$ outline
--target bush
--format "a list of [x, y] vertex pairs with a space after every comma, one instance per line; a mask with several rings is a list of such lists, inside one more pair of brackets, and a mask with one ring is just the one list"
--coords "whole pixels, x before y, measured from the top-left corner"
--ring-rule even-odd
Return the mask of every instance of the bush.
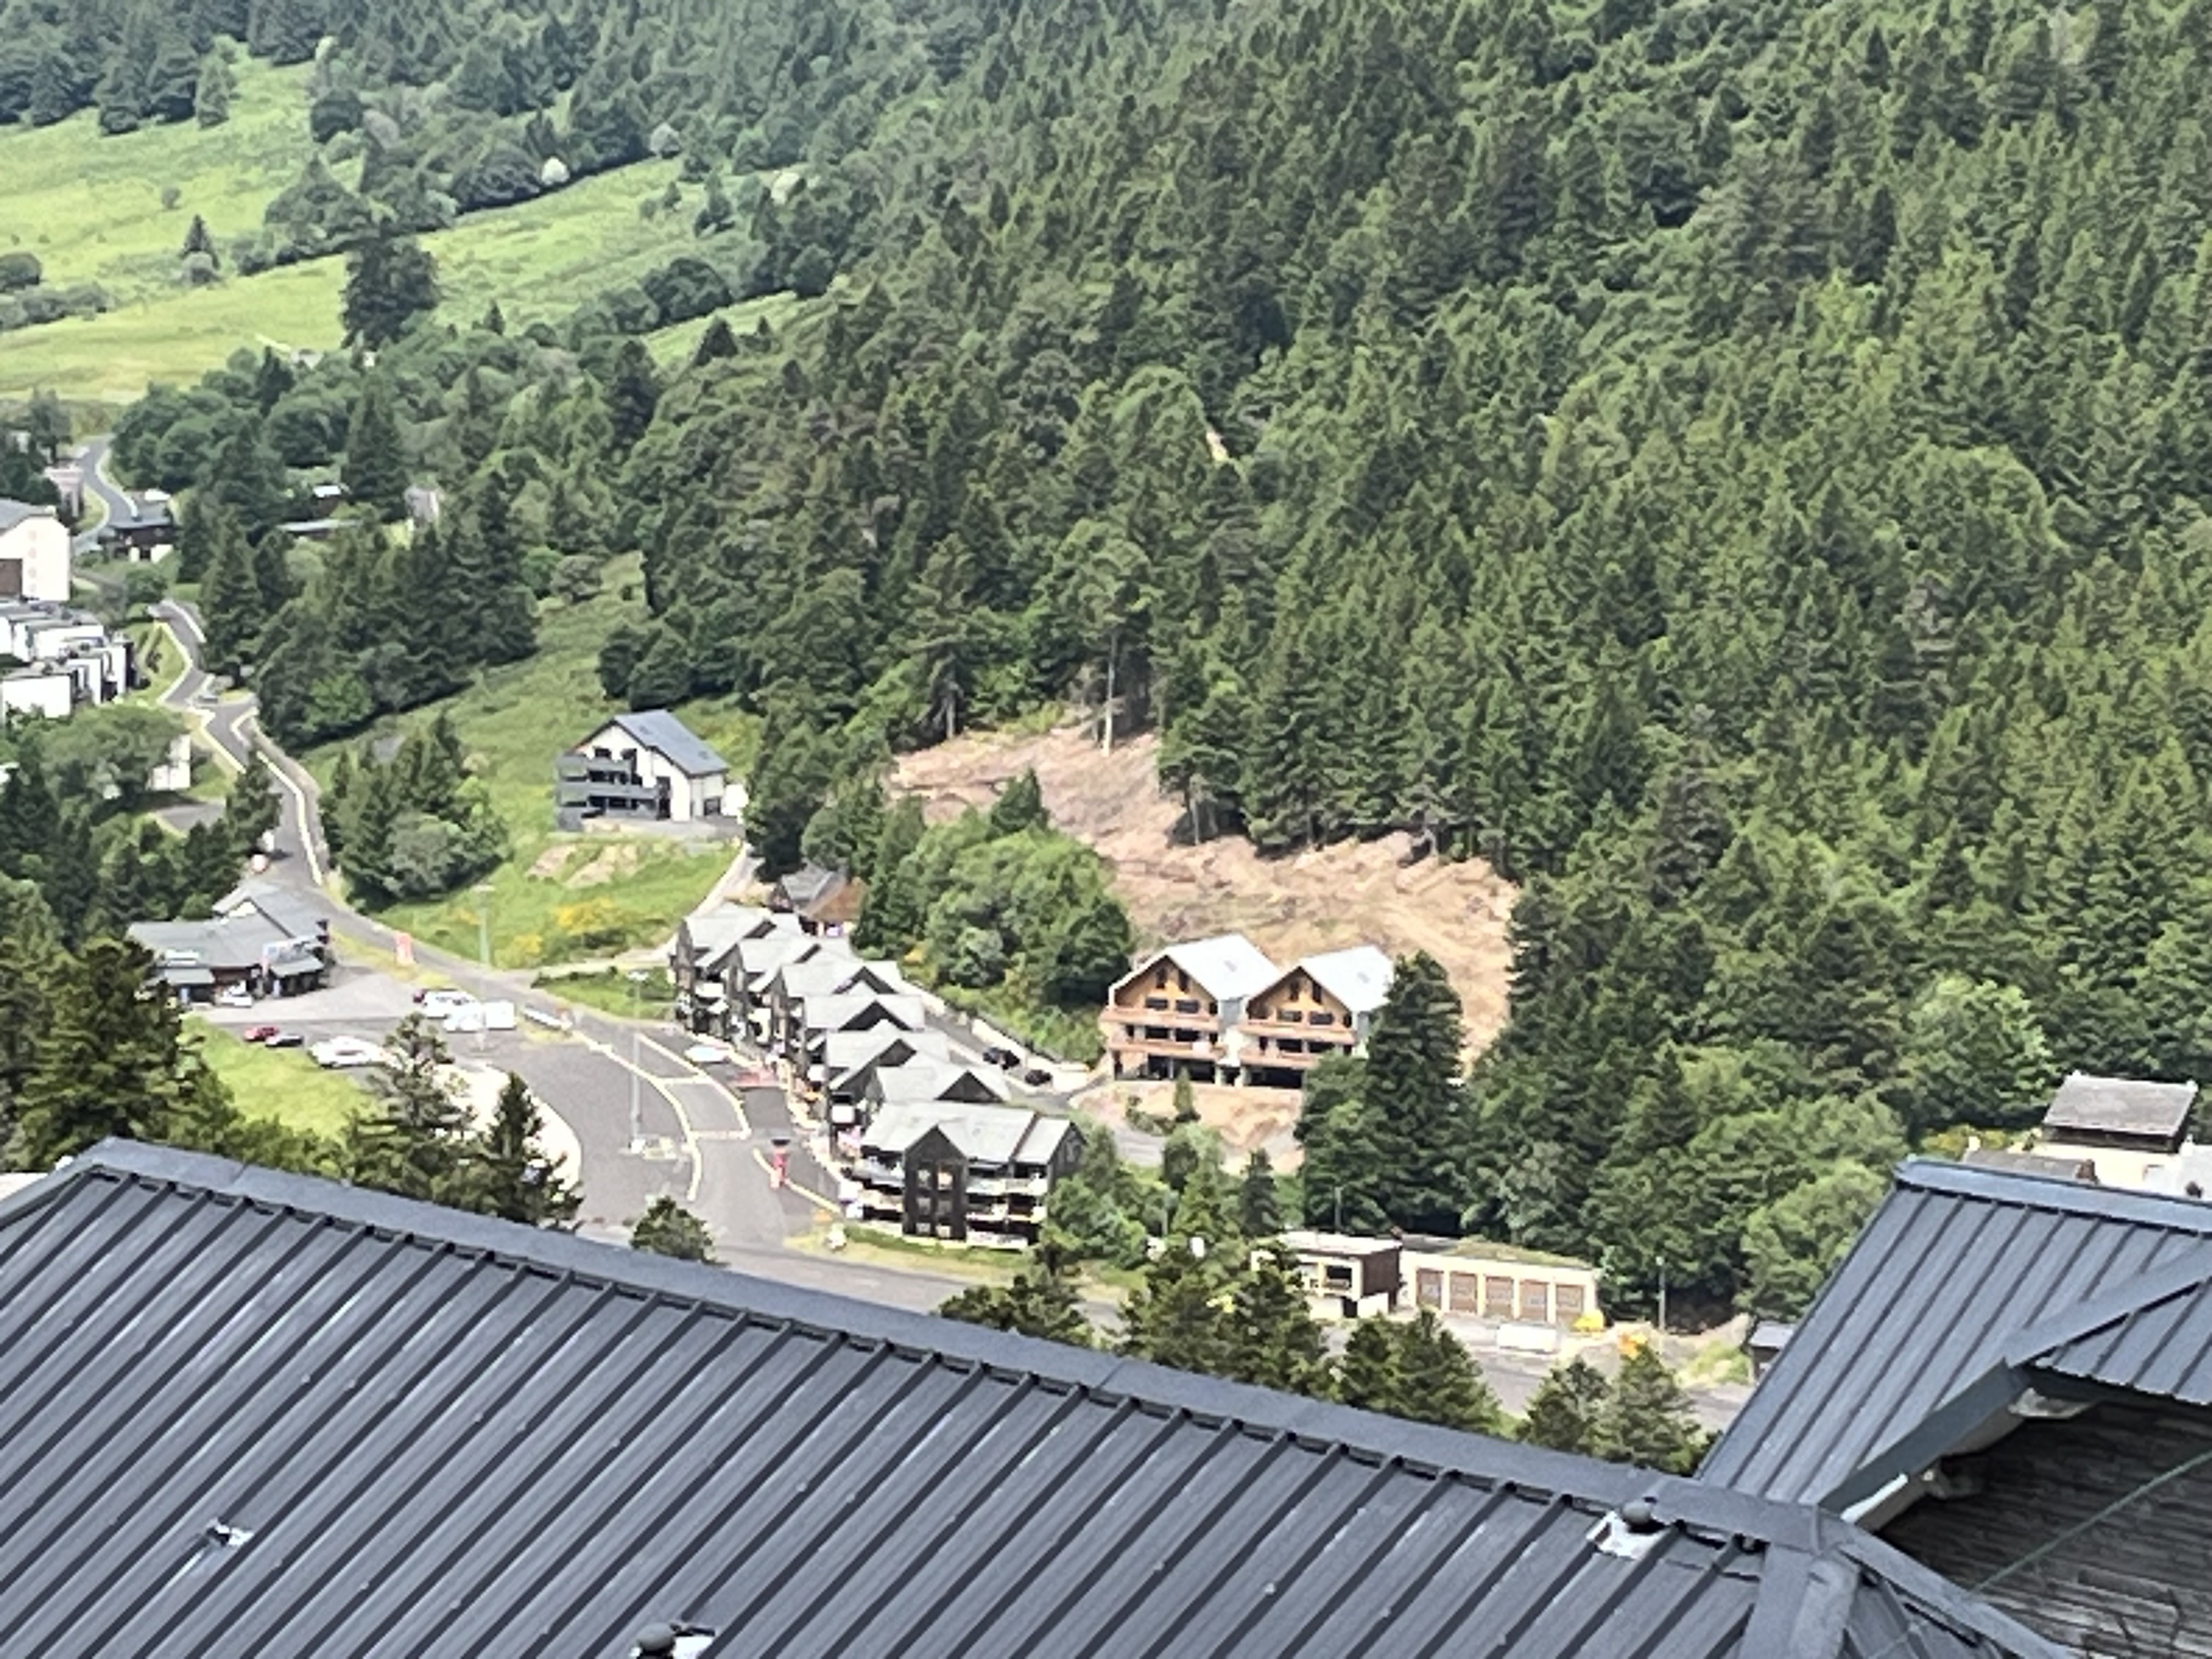
[[26, 252], [13, 252], [0, 255], [0, 293], [14, 293], [37, 287], [43, 279], [42, 264], [35, 255]]

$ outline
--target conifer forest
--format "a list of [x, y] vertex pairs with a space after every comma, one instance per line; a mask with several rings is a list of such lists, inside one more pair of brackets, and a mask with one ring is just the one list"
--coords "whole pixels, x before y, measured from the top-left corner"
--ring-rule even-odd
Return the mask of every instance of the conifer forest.
[[[1160, 773], [1193, 839], [1244, 835], [1267, 854], [1402, 830], [1427, 857], [1484, 860], [1518, 885], [1510, 1024], [1462, 1079], [1433, 1063], [1449, 988], [1385, 1057], [1319, 1080], [1301, 1133], [1347, 1224], [1462, 1229], [1600, 1261], [1612, 1300], [1795, 1312], [1909, 1150], [2027, 1126], [2067, 1068], [2212, 1079], [2212, 0], [197, 0], [0, 1], [0, 119], [180, 120], [212, 39], [316, 67], [300, 179], [232, 261], [348, 252], [355, 351], [297, 366], [246, 352], [199, 385], [156, 389], [117, 428], [124, 473], [187, 493], [187, 566], [280, 738], [337, 739], [535, 648], [532, 604], [635, 553], [650, 618], [610, 640], [596, 666], [609, 691], [643, 707], [728, 698], [763, 718], [751, 806], [789, 862], [811, 835], [869, 873], [888, 824], [903, 859], [918, 831], [871, 796], [893, 754], [1071, 703], [1159, 738]], [[559, 324], [450, 314], [410, 237], [477, 207], [653, 155], [681, 155], [688, 193], [651, 276], [587, 296]], [[257, 578], [253, 547], [286, 513], [285, 470], [338, 466], [388, 520], [410, 480], [445, 492], [434, 534], [349, 532], [303, 586]], [[795, 307], [656, 360], [646, 336], [772, 294]]]

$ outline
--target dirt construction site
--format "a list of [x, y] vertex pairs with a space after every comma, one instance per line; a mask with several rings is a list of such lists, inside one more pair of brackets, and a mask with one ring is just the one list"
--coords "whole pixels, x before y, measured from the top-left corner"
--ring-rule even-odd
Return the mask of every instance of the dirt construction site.
[[[1409, 860], [1410, 842], [1401, 835], [1265, 859], [1240, 836], [1180, 846], [1173, 837], [1182, 807], [1157, 784], [1155, 739], [1147, 735], [1121, 744], [1109, 755], [1083, 730], [1065, 726], [1042, 735], [977, 734], [902, 758], [894, 787], [920, 798], [933, 822], [988, 804], [1008, 780], [1033, 767], [1054, 824], [1092, 847], [1113, 867], [1115, 888], [1128, 910], [1141, 946], [1239, 931], [1280, 964], [1317, 951], [1371, 942], [1394, 957], [1425, 950], [1444, 966], [1462, 1001], [1470, 1048], [1486, 1045], [1504, 1021], [1509, 958], [1505, 929], [1516, 890], [1480, 861]], [[1198, 1109], [1236, 1150], [1285, 1151], [1297, 1110], [1294, 1091], [1200, 1088]], [[1141, 1085], [1113, 1084], [1091, 1103], [1109, 1115], [1133, 1092], [1149, 1111], [1165, 1107]]]

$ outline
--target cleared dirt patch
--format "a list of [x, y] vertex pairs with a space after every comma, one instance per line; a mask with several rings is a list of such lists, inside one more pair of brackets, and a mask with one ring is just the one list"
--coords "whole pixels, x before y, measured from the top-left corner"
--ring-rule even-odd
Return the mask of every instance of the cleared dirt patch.
[[986, 805], [1006, 781], [1033, 766], [1054, 823], [1091, 845], [1114, 866], [1116, 885], [1145, 945], [1241, 930], [1278, 962], [1367, 941], [1395, 956], [1425, 949], [1445, 967], [1462, 1000], [1471, 1047], [1486, 1046], [1504, 1023], [1510, 957], [1504, 932], [1516, 890], [1480, 862], [1406, 861], [1411, 842], [1402, 835], [1266, 860], [1240, 837], [1182, 848], [1170, 840], [1181, 809], [1158, 787], [1153, 738], [1131, 739], [1109, 757], [1077, 729], [1062, 728], [1042, 736], [976, 735], [902, 758], [894, 787], [921, 797], [933, 821], [954, 816], [965, 805]]

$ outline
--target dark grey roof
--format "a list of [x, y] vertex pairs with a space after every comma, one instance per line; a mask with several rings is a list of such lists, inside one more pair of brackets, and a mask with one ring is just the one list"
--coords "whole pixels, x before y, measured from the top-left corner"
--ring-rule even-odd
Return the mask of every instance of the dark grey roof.
[[[825, 1296], [219, 1160], [111, 1142], [0, 1206], [1, 1652], [232, 1659], [239, 1653], [623, 1659], [648, 1621], [714, 1629], [713, 1657], [1080, 1654], [1648, 1656], [2059, 1657], [2059, 1650], [1841, 1520], [1704, 1486]], [[1648, 1496], [1656, 1524], [1626, 1539], [1607, 1517]]]
[[2056, 1093], [2043, 1121], [2045, 1130], [2057, 1139], [2069, 1131], [2126, 1134], [2166, 1139], [2177, 1138], [2184, 1132], [2197, 1091], [2194, 1082], [2169, 1083], [2099, 1076], [2076, 1072], [2069, 1073]]
[[5, 532], [30, 519], [56, 517], [55, 509], [51, 507], [29, 504], [13, 498], [0, 497], [0, 532]]
[[794, 910], [805, 910], [841, 889], [848, 878], [845, 872], [810, 862], [781, 878], [775, 887], [780, 896]]
[[[2020, 1378], [2046, 1363], [2086, 1371], [2097, 1352], [2100, 1381], [2157, 1393], [2168, 1383], [2159, 1334], [2212, 1345], [2212, 1310], [2203, 1299], [2173, 1300], [2191, 1274], [2212, 1278], [2212, 1203], [2075, 1182], [2057, 1165], [2051, 1177], [1916, 1158], [1899, 1170], [1893, 1188], [1703, 1466], [1705, 1477], [1769, 1497], [1844, 1509], [1869, 1496], [1955, 1430], [1971, 1427], [2018, 1395]], [[2082, 1344], [2129, 1324], [2134, 1340], [2108, 1340], [2103, 1351]], [[2140, 1325], [2124, 1317], [2148, 1295], [2167, 1298], [2139, 1307]]]
[[647, 710], [619, 714], [608, 721], [639, 743], [660, 753], [689, 778], [728, 772], [727, 762], [667, 710]]

